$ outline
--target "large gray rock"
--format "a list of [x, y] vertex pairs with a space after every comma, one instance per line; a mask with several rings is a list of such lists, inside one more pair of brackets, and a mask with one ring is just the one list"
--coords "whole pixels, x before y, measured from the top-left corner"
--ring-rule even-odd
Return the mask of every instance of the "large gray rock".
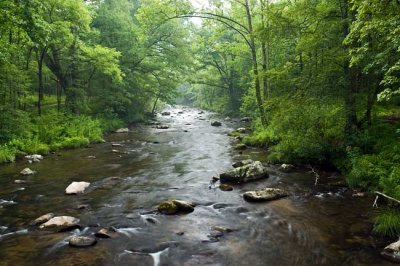
[[20, 173], [22, 175], [32, 175], [36, 173], [36, 171], [34, 171], [28, 168], [23, 169]]
[[30, 224], [35, 225], [39, 225], [44, 223], [48, 221], [54, 217], [55, 215], [52, 213], [48, 213], [44, 215], [43, 215], [36, 219]]
[[249, 164], [244, 165], [228, 171], [224, 173], [220, 174], [220, 182], [235, 183], [242, 183], [251, 181], [264, 178], [268, 178], [267, 168], [263, 166], [261, 162], [260, 161], [256, 161]]
[[97, 241], [96, 239], [92, 237], [82, 236], [77, 236], [75, 235], [71, 237], [69, 241], [69, 245], [75, 247], [89, 247], [94, 245], [98, 242]]
[[64, 230], [70, 228], [77, 227], [80, 220], [76, 218], [69, 216], [56, 216], [58, 217], [54, 217], [49, 220], [41, 225], [40, 224], [40, 228], [45, 229], [49, 228], [50, 229], [55, 228], [59, 230]]
[[98, 231], [95, 235], [96, 237], [103, 238], [114, 238], [118, 236], [118, 234], [114, 227], [110, 227], [108, 228], [103, 228]]
[[179, 212], [189, 213], [194, 211], [194, 204], [190, 202], [179, 200], [172, 200], [172, 201], [177, 207]]
[[400, 263], [400, 240], [396, 241], [398, 242], [394, 242], [384, 248], [384, 249], [381, 253], [382, 257], [383, 257], [388, 260], [396, 263]]
[[69, 195], [74, 194], [79, 194], [84, 193], [85, 189], [91, 184], [88, 182], [73, 182], [66, 188], [65, 193]]
[[281, 189], [275, 188], [265, 188], [260, 190], [254, 191], [249, 191], [244, 193], [243, 196], [245, 200], [252, 201], [269, 201], [274, 200], [285, 197], [287, 196], [287, 192]]

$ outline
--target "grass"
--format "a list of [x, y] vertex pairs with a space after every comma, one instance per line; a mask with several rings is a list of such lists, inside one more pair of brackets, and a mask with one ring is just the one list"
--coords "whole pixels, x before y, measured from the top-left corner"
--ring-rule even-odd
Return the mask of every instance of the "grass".
[[9, 162], [13, 162], [18, 156], [26, 154], [45, 154], [52, 150], [56, 150], [64, 148], [76, 148], [84, 146], [94, 142], [99, 142], [103, 140], [103, 129], [100, 120], [85, 116], [77, 116], [61, 114], [55, 112], [51, 112], [40, 117], [34, 116], [29, 122], [25, 123], [23, 130], [15, 135], [10, 135], [10, 139], [4, 144], [0, 145], [0, 163]]
[[375, 221], [374, 230], [376, 233], [390, 237], [398, 237], [400, 234], [400, 212], [397, 210], [386, 210], [376, 217]]

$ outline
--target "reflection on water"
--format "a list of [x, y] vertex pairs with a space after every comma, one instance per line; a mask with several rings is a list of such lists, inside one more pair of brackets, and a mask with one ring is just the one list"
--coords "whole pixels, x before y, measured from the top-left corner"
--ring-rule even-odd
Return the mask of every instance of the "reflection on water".
[[[108, 142], [76, 150], [64, 150], [48, 156], [38, 164], [30, 165], [24, 161], [0, 166], [0, 265], [217, 265], [387, 265], [378, 255], [380, 244], [371, 236], [371, 223], [368, 219], [371, 209], [371, 200], [348, 197], [345, 190], [313, 187], [314, 179], [312, 175], [302, 172], [287, 174], [271, 169], [271, 178], [234, 187], [233, 192], [222, 192], [217, 186], [209, 188], [211, 178], [229, 168], [235, 160], [249, 159], [265, 161], [266, 152], [256, 149], [249, 149], [240, 154], [232, 149], [234, 140], [225, 135], [234, 128], [241, 126], [238, 122], [224, 122], [222, 127], [210, 127], [210, 120], [219, 119], [207, 112], [199, 116], [199, 110], [190, 108], [170, 109], [172, 116], [159, 116], [160, 123], [170, 126], [167, 130], [158, 129], [153, 126], [133, 126], [130, 133], [108, 135]], [[67, 215], [79, 218], [83, 229], [67, 232], [42, 231], [29, 225], [33, 219], [50, 212], [60, 215]], [[241, 194], [248, 190], [258, 189], [266, 186], [286, 188], [290, 193], [288, 198], [272, 202], [255, 204], [243, 201]], [[67, 241], [75, 234], [90, 236], [100, 229], [114, 227], [118, 236], [110, 239], [99, 239], [96, 246], [85, 249], [70, 248]], [[170, 198], [186, 200], [196, 203], [195, 211], [187, 215], [163, 216], [154, 211], [158, 203]], [[73, 196], [64, 195], [64, 190], [73, 181], [91, 181], [91, 185], [85, 194]], [[18, 173], [27, 166], [39, 173], [25, 178], [24, 189], [13, 181], [21, 178]], [[215, 228], [229, 228], [228, 232], [215, 232]]]

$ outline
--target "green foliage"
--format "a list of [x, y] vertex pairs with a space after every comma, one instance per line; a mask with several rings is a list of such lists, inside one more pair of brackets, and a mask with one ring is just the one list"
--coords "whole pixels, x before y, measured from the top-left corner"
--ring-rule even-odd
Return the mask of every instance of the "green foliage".
[[380, 234], [394, 238], [399, 236], [400, 234], [400, 212], [397, 210], [386, 210], [376, 217], [375, 222], [374, 231]]
[[244, 139], [245, 143], [259, 145], [272, 145], [271, 150], [270, 160], [276, 162], [322, 164], [330, 161], [341, 154], [343, 148], [341, 144], [342, 137], [343, 118], [340, 118], [342, 111], [341, 107], [338, 103], [332, 102], [321, 102], [316, 99], [308, 98], [298, 95], [293, 95], [289, 98], [285, 98], [281, 97], [274, 102], [270, 101], [270, 105], [274, 107], [274, 111], [269, 117], [269, 125], [265, 128], [258, 126], [253, 136]]
[[9, 108], [0, 108], [0, 143], [6, 143], [11, 140], [16, 138], [25, 137], [29, 137], [29, 133], [31, 129], [32, 125], [30, 124], [29, 117], [23, 112], [19, 110], [13, 110]]
[[9, 145], [0, 145], [0, 163], [8, 162], [12, 162], [15, 160], [16, 156], [16, 152], [15, 148], [14, 148]]
[[53, 147], [57, 149], [62, 148], [78, 148], [89, 144], [90, 143], [89, 138], [80, 136], [76, 136], [74, 137], [67, 137], [65, 138], [59, 143], [54, 144]]

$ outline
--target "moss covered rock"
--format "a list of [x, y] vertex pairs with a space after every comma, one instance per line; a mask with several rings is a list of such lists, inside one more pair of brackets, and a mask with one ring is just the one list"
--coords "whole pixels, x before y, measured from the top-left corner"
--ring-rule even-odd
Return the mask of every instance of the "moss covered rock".
[[158, 210], [160, 213], [169, 215], [176, 214], [178, 212], [178, 208], [176, 204], [174, 202], [170, 201], [163, 201], [165, 202], [161, 202], [158, 207]]

